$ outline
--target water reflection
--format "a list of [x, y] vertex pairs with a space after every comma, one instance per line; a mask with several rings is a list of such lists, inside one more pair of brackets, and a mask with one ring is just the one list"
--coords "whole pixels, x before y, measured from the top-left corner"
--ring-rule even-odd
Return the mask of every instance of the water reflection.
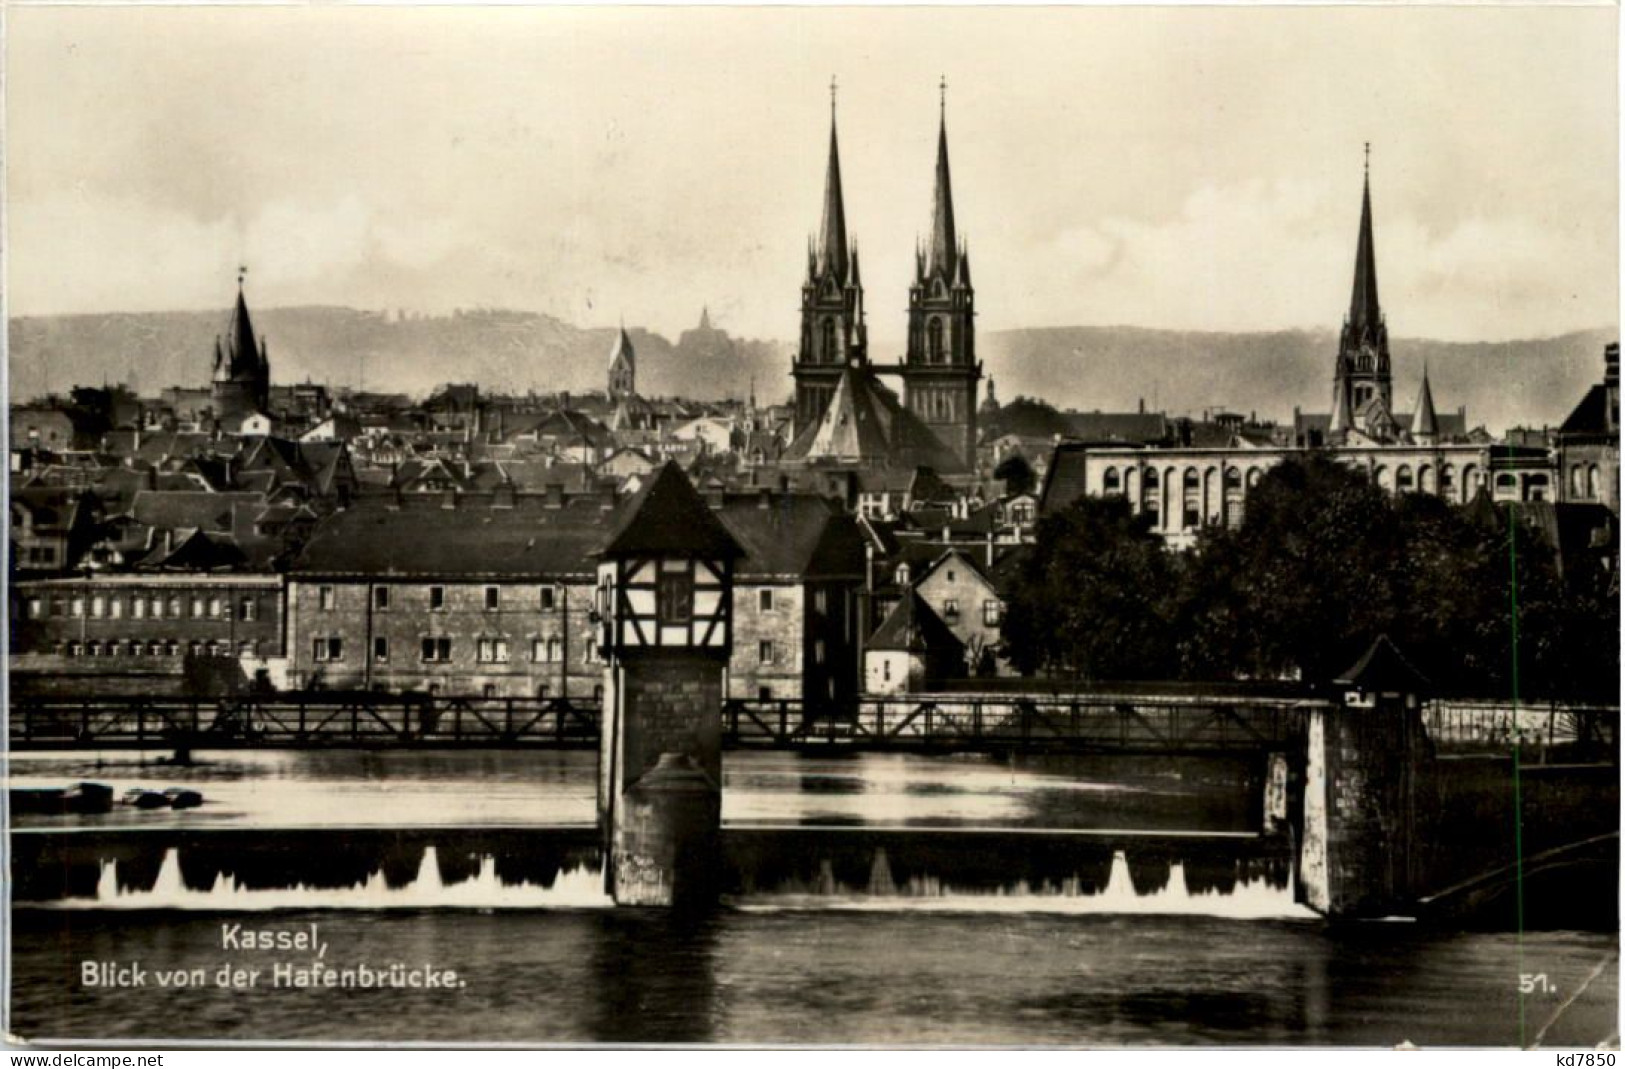
[[[1139, 758], [965, 755], [950, 757], [874, 753], [828, 756], [736, 751], [725, 756], [724, 821], [729, 824], [807, 824], [934, 827], [1136, 828], [1170, 830], [1249, 830], [1257, 827], [1260, 808], [1257, 772], [1248, 762], [1226, 759], [1155, 761]], [[358, 827], [591, 824], [595, 818], [595, 755], [585, 751], [256, 751], [200, 752], [193, 768], [154, 763], [158, 752], [16, 754], [11, 779], [19, 786], [51, 786], [87, 779], [109, 783], [120, 794], [131, 786], [155, 789], [181, 784], [198, 788], [207, 800], [201, 809], [182, 811], [121, 808], [102, 816], [27, 816], [20, 827]]]
[[716, 963], [718, 920], [714, 917], [694, 917], [662, 911], [611, 911], [591, 918], [592, 944], [589, 981], [597, 994], [587, 1028], [594, 1039], [636, 1043], [702, 1043], [715, 1041], [720, 1010], [717, 1003]]

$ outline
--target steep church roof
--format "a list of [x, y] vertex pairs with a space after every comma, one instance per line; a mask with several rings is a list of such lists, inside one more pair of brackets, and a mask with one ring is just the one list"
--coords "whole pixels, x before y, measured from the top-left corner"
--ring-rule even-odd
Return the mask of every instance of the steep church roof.
[[923, 466], [954, 475], [965, 471], [965, 464], [866, 367], [844, 367], [834, 392], [819, 419], [804, 429], [787, 450], [786, 459], [869, 467], [915, 468]]

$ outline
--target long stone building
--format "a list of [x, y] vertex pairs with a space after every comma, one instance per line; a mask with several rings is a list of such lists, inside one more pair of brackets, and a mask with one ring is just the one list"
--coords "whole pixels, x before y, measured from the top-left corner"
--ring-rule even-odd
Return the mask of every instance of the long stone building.
[[[597, 548], [629, 501], [601, 494], [566, 495], [556, 492], [543, 495], [468, 495], [451, 502], [440, 498], [367, 499], [322, 521], [288, 574], [289, 666], [293, 686], [504, 697], [593, 698], [600, 696], [604, 663], [594, 642]], [[854, 520], [819, 497], [763, 491], [751, 494], [710, 494], [712, 510], [747, 552], [735, 567], [735, 646], [726, 684], [729, 698], [846, 702], [856, 690], [859, 599], [865, 562]]]

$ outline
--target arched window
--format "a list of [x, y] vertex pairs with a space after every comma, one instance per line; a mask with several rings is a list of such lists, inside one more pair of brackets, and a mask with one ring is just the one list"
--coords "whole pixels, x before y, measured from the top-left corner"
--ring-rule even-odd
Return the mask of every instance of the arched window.
[[1468, 464], [1463, 468], [1462, 477], [1463, 499], [1467, 499], [1475, 495], [1480, 485], [1480, 472], [1476, 465]]
[[821, 323], [822, 337], [820, 356], [821, 363], [837, 363], [838, 355], [836, 340], [836, 327], [835, 320], [831, 317], [825, 317]]
[[1155, 491], [1159, 489], [1160, 483], [1158, 471], [1154, 468], [1147, 468], [1144, 474], [1143, 484], [1146, 491]]
[[1412, 470], [1409, 465], [1399, 465], [1396, 472], [1396, 490], [1400, 493], [1408, 493], [1416, 489]]
[[1518, 481], [1517, 476], [1511, 473], [1504, 472], [1496, 476], [1494, 483], [1496, 497], [1516, 498], [1518, 494]]
[[1227, 468], [1224, 474], [1224, 487], [1226, 491], [1239, 490], [1242, 488], [1242, 476], [1240, 470], [1236, 468]]
[[1549, 491], [1549, 479], [1545, 473], [1534, 473], [1527, 476], [1525, 487], [1525, 499], [1529, 501], [1545, 501]]
[[1381, 488], [1388, 490], [1392, 490], [1391, 472], [1384, 466], [1377, 466], [1372, 473], [1373, 482]]
[[1201, 490], [1201, 475], [1196, 468], [1186, 468], [1182, 480], [1184, 495], [1181, 523], [1184, 528], [1193, 528], [1201, 525], [1202, 519]]
[[1453, 466], [1449, 464], [1444, 464], [1440, 466], [1438, 478], [1438, 487], [1440, 495], [1448, 497], [1452, 495], [1455, 489], [1454, 470]]
[[944, 342], [943, 331], [943, 324], [941, 318], [932, 318], [928, 325], [928, 354], [929, 362], [935, 364], [943, 363]]
[[1417, 488], [1419, 492], [1430, 494], [1436, 492], [1434, 470], [1431, 465], [1424, 465], [1419, 466], [1417, 480]]
[[1114, 467], [1108, 467], [1104, 473], [1103, 486], [1103, 492], [1108, 495], [1121, 493], [1121, 480], [1118, 470]]
[[1587, 493], [1585, 471], [1583, 465], [1577, 464], [1572, 467], [1570, 483], [1572, 495], [1577, 498], [1582, 498], [1591, 496]]
[[1600, 495], [1600, 470], [1598, 466], [1593, 464], [1588, 467], [1587, 472], [1585, 496], [1589, 499], [1597, 499]]

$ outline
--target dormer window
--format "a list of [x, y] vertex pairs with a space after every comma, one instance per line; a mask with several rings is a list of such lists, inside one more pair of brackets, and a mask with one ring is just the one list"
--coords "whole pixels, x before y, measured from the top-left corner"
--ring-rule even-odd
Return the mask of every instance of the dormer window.
[[907, 564], [900, 564], [896, 570], [895, 577], [897, 585], [901, 586], [905, 586], [909, 583], [910, 573], [909, 568]]

